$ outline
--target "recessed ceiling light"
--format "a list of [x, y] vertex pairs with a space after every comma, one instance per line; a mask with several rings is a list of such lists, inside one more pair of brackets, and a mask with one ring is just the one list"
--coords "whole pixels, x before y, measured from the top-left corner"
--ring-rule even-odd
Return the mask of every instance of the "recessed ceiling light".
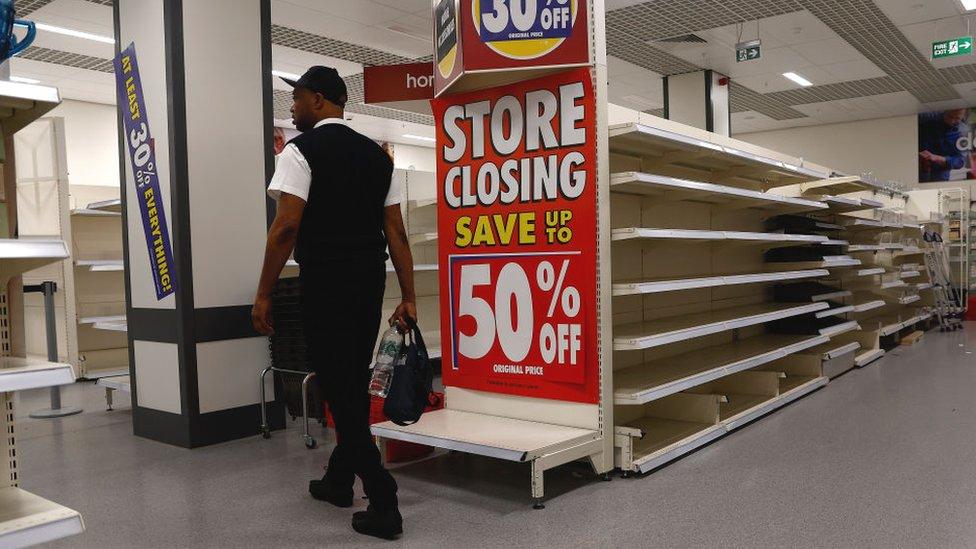
[[[787, 72], [782, 74], [786, 78], [804, 87], [808, 87], [814, 85], [810, 81], [794, 72]], [[975, 2], [976, 0], [971, 0]]]
[[296, 74], [278, 70], [272, 70], [272, 75], [292, 80], [298, 80], [301, 76]]
[[12, 82], [16, 82], [28, 84], [39, 84], [40, 80], [29, 78], [14, 76], [10, 76], [9, 79]]
[[115, 39], [111, 37], [89, 33], [85, 32], [56, 26], [37, 22], [39, 23], [35, 23], [37, 29], [53, 33], [99, 42], [110, 44], [115, 44]]
[[423, 136], [412, 134], [403, 134], [402, 137], [428, 142], [436, 142], [436, 139], [431, 137]]
[[976, 9], [976, 0], [961, 0], [962, 6], [963, 4], [964, 9], [968, 11]]

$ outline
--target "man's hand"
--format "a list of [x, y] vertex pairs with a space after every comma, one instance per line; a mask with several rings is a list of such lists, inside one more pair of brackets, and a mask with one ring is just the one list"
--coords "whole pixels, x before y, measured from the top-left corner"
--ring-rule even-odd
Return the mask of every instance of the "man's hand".
[[404, 333], [409, 330], [407, 322], [407, 318], [409, 318], [416, 322], [417, 318], [416, 304], [410, 301], [404, 301], [399, 304], [390, 320], [390, 325], [396, 324], [399, 330]]
[[255, 302], [253, 306], [251, 316], [253, 326], [258, 333], [266, 336], [270, 336], [274, 334], [272, 318], [272, 302], [270, 297], [260, 295], [255, 298]]

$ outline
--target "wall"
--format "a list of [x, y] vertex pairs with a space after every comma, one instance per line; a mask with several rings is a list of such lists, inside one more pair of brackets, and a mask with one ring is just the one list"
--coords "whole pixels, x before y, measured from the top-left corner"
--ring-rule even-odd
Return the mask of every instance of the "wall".
[[396, 168], [403, 169], [410, 169], [429, 172], [436, 172], [436, 161], [433, 147], [426, 147], [397, 143], [393, 143], [394, 149], [394, 163]]
[[830, 167], [841, 172], [856, 174], [867, 172], [879, 179], [896, 181], [912, 185], [917, 183], [917, 128], [915, 115], [795, 128], [754, 133], [734, 134], [735, 138]]
[[65, 124], [69, 177], [70, 185], [119, 186], [119, 165], [116, 109], [114, 105], [109, 105], [70, 100], [66, 100], [46, 116], [64, 116]]

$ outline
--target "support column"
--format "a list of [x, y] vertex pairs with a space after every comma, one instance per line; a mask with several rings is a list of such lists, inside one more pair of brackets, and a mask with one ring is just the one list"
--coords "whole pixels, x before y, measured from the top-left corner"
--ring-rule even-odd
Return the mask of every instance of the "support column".
[[[251, 330], [250, 309], [261, 266], [269, 213], [264, 190], [273, 170], [270, 38], [270, 0], [115, 0], [114, 11], [119, 50], [135, 44], [149, 128], [152, 135], [162, 203], [172, 243], [176, 293], [157, 300], [136, 188], [124, 140], [120, 137], [128, 331], [134, 434], [183, 447], [195, 447], [258, 434], [260, 422], [260, 372], [270, 364], [268, 340]], [[273, 428], [283, 426], [283, 409], [276, 404], [269, 415]], [[274, 394], [269, 379], [268, 394]]]
[[729, 99], [729, 78], [711, 70], [704, 70], [694, 72], [664, 77], [664, 118], [719, 134], [729, 136], [731, 131], [731, 125]]

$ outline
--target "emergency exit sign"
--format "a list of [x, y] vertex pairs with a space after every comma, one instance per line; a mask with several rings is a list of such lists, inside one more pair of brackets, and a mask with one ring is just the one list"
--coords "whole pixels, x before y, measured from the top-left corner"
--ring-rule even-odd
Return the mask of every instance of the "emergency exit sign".
[[932, 59], [937, 59], [949, 57], [969, 55], [973, 53], [973, 36], [965, 36], [956, 38], [932, 43]]
[[754, 40], [749, 42], [744, 42], [736, 44], [736, 62], [742, 62], [761, 58], [761, 45], [759, 40]]

